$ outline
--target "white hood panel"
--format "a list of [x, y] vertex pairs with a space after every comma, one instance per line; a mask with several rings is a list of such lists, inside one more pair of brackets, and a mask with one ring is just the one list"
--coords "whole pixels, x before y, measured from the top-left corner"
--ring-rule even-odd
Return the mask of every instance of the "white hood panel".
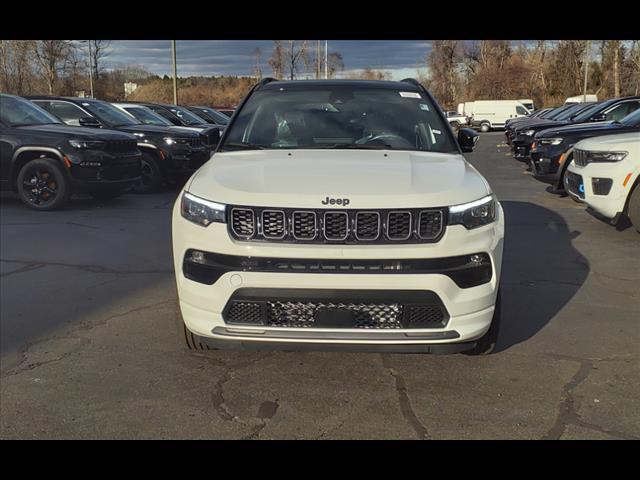
[[481, 175], [458, 154], [446, 154], [426, 152], [357, 150], [252, 150], [246, 151], [216, 153], [196, 174], [188, 189], [194, 195], [221, 203], [239, 205], [308, 208], [345, 208], [339, 205], [325, 205], [321, 203], [326, 197], [349, 200], [348, 208], [398, 208], [447, 206], [475, 200], [490, 193], [488, 185]]

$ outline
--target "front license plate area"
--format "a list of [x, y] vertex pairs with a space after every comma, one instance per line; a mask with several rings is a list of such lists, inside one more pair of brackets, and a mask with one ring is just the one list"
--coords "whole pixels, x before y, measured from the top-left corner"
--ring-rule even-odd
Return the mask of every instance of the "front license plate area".
[[343, 308], [319, 308], [314, 315], [314, 326], [318, 328], [355, 328], [355, 317], [353, 311]]

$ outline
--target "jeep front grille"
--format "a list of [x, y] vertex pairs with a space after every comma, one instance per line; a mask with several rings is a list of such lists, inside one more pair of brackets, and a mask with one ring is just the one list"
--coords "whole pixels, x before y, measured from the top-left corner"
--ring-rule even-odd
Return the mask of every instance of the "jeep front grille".
[[294, 243], [352, 244], [363, 243], [426, 243], [437, 242], [443, 235], [446, 226], [447, 208], [393, 210], [389, 209], [373, 210], [339, 210], [319, 209], [311, 210], [237, 206], [230, 208], [229, 230], [232, 237], [240, 240], [271, 241]]

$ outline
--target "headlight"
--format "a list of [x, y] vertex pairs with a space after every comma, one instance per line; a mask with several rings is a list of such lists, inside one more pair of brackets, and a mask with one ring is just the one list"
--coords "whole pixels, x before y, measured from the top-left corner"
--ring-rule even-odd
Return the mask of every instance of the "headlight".
[[182, 195], [181, 204], [181, 214], [185, 219], [206, 227], [213, 222], [225, 223], [225, 215], [226, 207], [225, 205], [209, 201], [195, 196], [187, 192]]
[[530, 129], [528, 130], [522, 131], [522, 134], [526, 136], [530, 136], [534, 135], [535, 131], [536, 130]]
[[583, 151], [582, 155], [584, 159], [584, 163], [599, 162], [618, 162], [623, 160], [627, 156], [628, 152], [624, 151], [613, 152], [605, 151]]
[[551, 145], [555, 146], [560, 144], [563, 142], [563, 138], [541, 138], [543, 139], [539, 139], [538, 143], [542, 145]]
[[489, 195], [473, 202], [453, 206], [449, 207], [449, 219], [448, 223], [451, 225], [458, 224], [464, 225], [468, 229], [476, 228], [493, 222], [496, 218], [496, 200], [494, 195]]
[[164, 137], [163, 139], [167, 145], [172, 145], [176, 143], [176, 140], [174, 138], [170, 137]]
[[73, 139], [68, 141], [71, 146], [78, 149], [95, 149], [99, 150], [103, 149], [105, 145], [105, 141], [98, 141], [76, 140]]

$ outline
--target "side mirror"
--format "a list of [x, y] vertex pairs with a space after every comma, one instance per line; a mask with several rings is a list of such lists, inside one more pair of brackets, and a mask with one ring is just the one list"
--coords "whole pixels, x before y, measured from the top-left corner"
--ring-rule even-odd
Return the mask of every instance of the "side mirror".
[[218, 145], [219, 141], [220, 141], [221, 135], [220, 129], [216, 128], [213, 128], [209, 134], [209, 141], [210, 145], [214, 147]]
[[91, 117], [80, 117], [79, 120], [79, 125], [84, 127], [99, 128], [101, 127], [101, 124], [95, 118]]
[[607, 115], [604, 113], [599, 113], [601, 114], [594, 115], [591, 119], [591, 121], [596, 122], [604, 121], [607, 120]]
[[458, 142], [463, 152], [472, 152], [479, 138], [479, 134], [472, 129], [468, 128], [461, 128], [458, 132]]

